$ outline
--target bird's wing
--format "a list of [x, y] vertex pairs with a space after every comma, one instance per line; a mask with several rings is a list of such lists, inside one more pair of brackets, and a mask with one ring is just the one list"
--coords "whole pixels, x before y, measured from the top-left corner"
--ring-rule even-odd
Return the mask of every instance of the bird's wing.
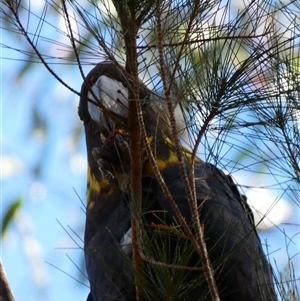
[[[199, 208], [201, 225], [204, 224], [204, 230], [207, 247], [212, 263], [216, 273], [216, 280], [221, 296], [221, 301], [250, 301], [261, 300], [265, 301], [276, 300], [272, 282], [273, 282], [269, 265], [262, 249], [260, 241], [253, 223], [252, 215], [247, 206], [244, 198], [239, 192], [231, 178], [210, 164], [199, 162], [195, 162], [195, 181], [197, 201]], [[187, 199], [184, 185], [180, 173], [179, 165], [175, 164], [161, 171], [163, 177], [173, 197], [183, 216], [189, 224], [192, 224], [192, 218], [190, 208]], [[159, 185], [152, 184], [152, 189], [158, 197], [158, 202], [161, 210], [165, 211], [167, 215], [168, 223], [176, 222], [175, 214], [171, 206], [164, 197]], [[189, 170], [188, 163], [185, 167]]]

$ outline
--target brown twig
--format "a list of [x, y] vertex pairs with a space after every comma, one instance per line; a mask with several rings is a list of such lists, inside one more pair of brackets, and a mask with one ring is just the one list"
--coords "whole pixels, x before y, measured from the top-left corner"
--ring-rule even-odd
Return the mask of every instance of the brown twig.
[[142, 195], [141, 180], [142, 176], [141, 172], [142, 168], [141, 151], [141, 135], [139, 127], [136, 126], [136, 118], [141, 114], [141, 110], [139, 101], [139, 84], [138, 73], [136, 39], [138, 29], [136, 22], [136, 9], [134, 6], [127, 12], [126, 1], [124, 7], [121, 2], [115, 3], [118, 13], [124, 35], [124, 40], [126, 48], [126, 70], [132, 82], [132, 86], [128, 90], [128, 124], [130, 139], [131, 180], [131, 220], [132, 236], [133, 258], [133, 264], [136, 274], [135, 278], [136, 298], [137, 301], [142, 301], [143, 262], [138, 247], [139, 241], [141, 210], [141, 203]]
[[7, 278], [2, 264], [0, 261], [0, 300], [3, 301], [15, 301]]
[[[182, 150], [177, 131], [175, 116], [173, 106], [171, 99], [171, 88], [175, 78], [176, 70], [178, 69], [180, 60], [185, 47], [187, 44], [190, 32], [191, 31], [193, 22], [196, 17], [200, 3], [200, 1], [195, 1], [187, 29], [176, 60], [168, 85], [166, 79], [166, 69], [163, 52], [163, 41], [161, 21], [161, 1], [157, 0], [157, 22], [158, 44], [158, 50], [160, 66], [160, 71], [164, 89], [165, 95], [171, 126], [172, 136], [179, 165], [188, 201], [192, 215], [193, 223], [195, 229], [196, 241], [192, 240], [193, 244], [196, 248], [196, 250], [200, 257], [204, 265], [204, 273], [209, 289], [213, 301], [220, 301], [219, 293], [214, 276], [214, 271], [209, 258], [204, 237], [204, 230], [200, 223], [199, 211], [197, 203], [195, 188], [193, 192], [190, 183], [185, 166]], [[191, 182], [194, 182], [193, 178]]]
[[[226, 41], [232, 39], [234, 40], [239, 39], [251, 39], [255, 38], [262, 37], [266, 36], [269, 32], [265, 32], [265, 33], [257, 35], [246, 35], [230, 36], [218, 37], [201, 39], [197, 39], [189, 41], [185, 41], [176, 43], [162, 43], [162, 47], [176, 47], [184, 45], [184, 46], [189, 45], [196, 43], [211, 42], [213, 41], [226, 40]], [[145, 45], [137, 46], [137, 49], [147, 49], [156, 48], [160, 47], [156, 44], [151, 44], [153, 45]]]

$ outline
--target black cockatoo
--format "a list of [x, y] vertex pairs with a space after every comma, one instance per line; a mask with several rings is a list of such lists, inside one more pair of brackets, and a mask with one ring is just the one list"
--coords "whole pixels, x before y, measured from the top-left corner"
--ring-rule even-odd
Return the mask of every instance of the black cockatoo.
[[[128, 187], [130, 183], [130, 158], [129, 151], [128, 118], [135, 118], [128, 115], [128, 90], [132, 86], [123, 69], [110, 62], [102, 62], [92, 69], [82, 86], [79, 110], [79, 115], [84, 124], [86, 139], [88, 163], [87, 203], [86, 208], [86, 224], [84, 240], [86, 265], [91, 291], [88, 297], [88, 301], [124, 301], [135, 300], [135, 278], [140, 277], [142, 285], [141, 300], [211, 300], [206, 282], [201, 270], [184, 269], [179, 267], [201, 267], [201, 260], [177, 222], [173, 209], [166, 200], [145, 153], [141, 154], [143, 163], [142, 170], [142, 228], [145, 233], [142, 248], [148, 257], [165, 265], [152, 265], [149, 261], [144, 263], [142, 275], [137, 275], [132, 265], [131, 230], [131, 201]], [[271, 272], [256, 231], [251, 210], [230, 177], [212, 165], [197, 158], [194, 164], [196, 195], [199, 208], [200, 219], [203, 224], [207, 249], [215, 274], [216, 283], [222, 301], [267, 301], [276, 300]], [[140, 82], [139, 99], [141, 101], [146, 132], [160, 172], [182, 215], [193, 231], [193, 221], [171, 136], [168, 120], [162, 105], [154, 101], [149, 90]], [[189, 175], [190, 167], [190, 151], [182, 146], [186, 169]]]

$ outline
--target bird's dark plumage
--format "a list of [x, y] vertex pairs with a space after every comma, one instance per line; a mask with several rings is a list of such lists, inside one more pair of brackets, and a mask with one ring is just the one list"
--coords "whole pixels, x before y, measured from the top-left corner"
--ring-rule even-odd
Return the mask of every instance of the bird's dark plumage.
[[[102, 75], [122, 83], [121, 90], [124, 95], [130, 84], [123, 72], [112, 64], [107, 62], [98, 65], [91, 71], [82, 87], [82, 95], [79, 107], [79, 114], [84, 123], [88, 158], [88, 183], [85, 240], [85, 252], [86, 264], [91, 290], [88, 301], [102, 301], [135, 300], [134, 275], [131, 263], [132, 253], [123, 247], [122, 240], [131, 227], [130, 195], [126, 189], [130, 165], [126, 161], [130, 158], [126, 154], [127, 137], [122, 130], [126, 127], [126, 117], [118, 115], [118, 111], [108, 116], [100, 110], [100, 116], [108, 119], [116, 116], [117, 121], [97, 120], [97, 108], [89, 104], [87, 98], [93, 98], [90, 90]], [[222, 301], [276, 301], [270, 268], [262, 249], [253, 221], [253, 217], [244, 197], [240, 193], [231, 178], [212, 165], [197, 159], [194, 166], [196, 193], [201, 223], [203, 223], [207, 249], [215, 271], [216, 282]], [[201, 268], [201, 261], [180, 229], [172, 234], [177, 222], [172, 208], [166, 199], [158, 182], [149, 165], [148, 158], [144, 158], [142, 182], [143, 194], [142, 206], [143, 210], [142, 222], [146, 235], [141, 241], [153, 246], [153, 250], [146, 255], [157, 261], [164, 261], [168, 264], [184, 265]], [[143, 110], [145, 126], [163, 178], [184, 218], [192, 226], [191, 213], [175, 152], [171, 140], [167, 121], [160, 107], [156, 109], [153, 104], [146, 101]], [[145, 274], [143, 275], [145, 300], [211, 300], [205, 279], [202, 271], [190, 271], [178, 268], [160, 267], [145, 262]], [[140, 94], [141, 101], [148, 97], [149, 91], [142, 86]], [[187, 158], [186, 169], [189, 175], [190, 164]], [[189, 150], [183, 149], [186, 158], [190, 156]], [[166, 251], [166, 257], [160, 255], [162, 251]], [[125, 184], [120, 185], [121, 177]]]

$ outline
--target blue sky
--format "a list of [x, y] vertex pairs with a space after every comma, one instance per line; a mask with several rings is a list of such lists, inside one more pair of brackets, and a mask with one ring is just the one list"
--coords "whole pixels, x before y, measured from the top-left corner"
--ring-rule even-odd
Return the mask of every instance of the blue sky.
[[[82, 261], [83, 251], [74, 249], [78, 246], [73, 242], [59, 223], [66, 228], [70, 227], [80, 238], [71, 233], [82, 247], [84, 220], [83, 206], [79, 197], [84, 201], [85, 193], [85, 148], [82, 132], [78, 142], [72, 142], [70, 138], [76, 127], [81, 126], [77, 117], [77, 97], [71, 94], [65, 99], [48, 91], [47, 84], [51, 85], [51, 76], [44, 76], [44, 80], [39, 83], [40, 76], [33, 75], [37, 78], [29, 83], [12, 83], [13, 74], [9, 74], [2, 82], [4, 89], [2, 93], [2, 148], [3, 172], [1, 201], [3, 213], [14, 199], [20, 197], [24, 201], [21, 210], [5, 236], [2, 246], [2, 259], [17, 300], [68, 300], [71, 294], [73, 300], [83, 300], [87, 294], [88, 289], [60, 271], [46, 263], [46, 261], [74, 277], [78, 278], [79, 272], [71, 261], [67, 258], [66, 253], [79, 265]], [[41, 106], [40, 111], [46, 117], [47, 129], [47, 134], [39, 133], [32, 129], [32, 117], [31, 110], [34, 105]], [[34, 99], [34, 85], [44, 85], [45, 94], [51, 95], [48, 104], [40, 104], [48, 101], [43, 99]], [[17, 68], [17, 63], [4, 61], [3, 68], [3, 74], [8, 74], [6, 69]], [[40, 68], [41, 75], [45, 73], [44, 68]], [[60, 88], [57, 88], [59, 94]]]

